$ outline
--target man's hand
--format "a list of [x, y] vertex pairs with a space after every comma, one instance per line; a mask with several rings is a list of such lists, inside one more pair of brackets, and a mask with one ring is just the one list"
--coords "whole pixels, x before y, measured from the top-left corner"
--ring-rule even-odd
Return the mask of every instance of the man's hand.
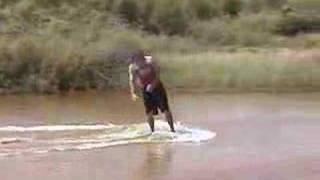
[[137, 101], [139, 98], [139, 96], [134, 93], [133, 94], [132, 92], [131, 97], [133, 101]]
[[146, 91], [150, 93], [154, 90], [152, 89], [154, 89], [152, 84], [148, 84], [146, 88]]

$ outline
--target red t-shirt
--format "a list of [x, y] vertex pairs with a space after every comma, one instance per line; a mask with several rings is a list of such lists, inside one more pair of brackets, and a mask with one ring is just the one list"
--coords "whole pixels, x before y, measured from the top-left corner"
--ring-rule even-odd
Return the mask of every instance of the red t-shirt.
[[139, 86], [140, 83], [143, 87], [143, 88], [147, 86], [149, 84], [153, 83], [154, 80], [156, 76], [155, 70], [152, 64], [145, 64], [141, 66], [135, 68], [135, 74], [139, 82], [138, 83], [136, 82]]

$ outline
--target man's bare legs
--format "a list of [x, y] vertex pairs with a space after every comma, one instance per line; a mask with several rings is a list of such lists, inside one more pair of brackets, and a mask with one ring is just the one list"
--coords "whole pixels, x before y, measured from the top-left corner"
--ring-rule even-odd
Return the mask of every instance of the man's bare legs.
[[[167, 121], [170, 127], [171, 132], [175, 132], [174, 124], [173, 119], [172, 113], [170, 111], [166, 111], [164, 112], [165, 118]], [[153, 113], [151, 112], [147, 114], [148, 122], [150, 128], [153, 133], [154, 131], [154, 120]]]
[[171, 132], [175, 132], [173, 118], [171, 111], [168, 110], [164, 112], [165, 116], [166, 119], [170, 127], [171, 131]]
[[149, 126], [152, 132], [154, 132], [154, 121], [153, 112], [148, 113], [147, 115]]

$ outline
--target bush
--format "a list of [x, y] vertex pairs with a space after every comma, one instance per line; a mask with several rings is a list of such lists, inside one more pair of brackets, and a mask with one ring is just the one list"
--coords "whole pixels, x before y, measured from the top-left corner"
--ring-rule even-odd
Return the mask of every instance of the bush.
[[295, 35], [299, 33], [318, 32], [320, 31], [320, 17], [314, 16], [306, 16], [290, 15], [292, 16], [287, 16], [282, 18], [278, 23], [275, 30], [277, 33], [290, 36]]
[[156, 4], [155, 3], [153, 0], [146, 0], [141, 2], [142, 6], [141, 4], [141, 10], [140, 17], [143, 23], [149, 23], [154, 14]]
[[165, 0], [161, 5], [157, 11], [156, 21], [158, 22], [162, 30], [166, 33], [170, 35], [185, 35], [189, 26], [189, 18], [187, 13], [182, 5], [181, 1], [179, 1], [173, 2], [169, 0]]
[[115, 3], [115, 0], [106, 0], [105, 3], [105, 8], [108, 12], [109, 11], [113, 10], [113, 7]]
[[36, 6], [48, 8], [57, 7], [55, 8], [60, 7], [65, 4], [74, 6], [78, 4], [76, 3], [85, 3], [81, 1], [83, 0], [26, 0], [29, 1], [33, 2]]
[[160, 32], [160, 28], [157, 22], [156, 22], [154, 17], [155, 15], [156, 4], [154, 0], [147, 0], [143, 1], [141, 9], [140, 18], [142, 22], [143, 30], [154, 34], [159, 34]]
[[268, 8], [269, 7], [275, 9], [279, 9], [287, 3], [287, 0], [264, 0], [264, 2]]
[[201, 20], [208, 20], [215, 16], [216, 16], [219, 14], [219, 10], [217, 6], [213, 4], [216, 3], [209, 0], [191, 0], [190, 4], [192, 11], [196, 18], [200, 19]]
[[119, 5], [118, 10], [118, 11], [124, 19], [126, 19], [129, 23], [138, 22], [139, 12], [138, 6], [136, 1], [134, 0], [122, 0]]
[[15, 3], [19, 1], [20, 0], [1, 0], [0, 3], [0, 7], [4, 8], [5, 7]]
[[243, 4], [241, 0], [225, 0], [223, 4], [223, 11], [227, 14], [233, 17], [236, 16], [238, 16], [240, 12], [242, 9]]
[[15, 10], [18, 16], [19, 15], [22, 19], [23, 17], [23, 20], [30, 22], [32, 22], [33, 18], [33, 14], [35, 7], [33, 3], [31, 2], [33, 1], [22, 1], [18, 3], [17, 3], [15, 7]]
[[261, 11], [264, 7], [264, 3], [262, 2], [265, 0], [249, 0], [246, 4], [246, 9], [251, 12], [257, 13]]
[[35, 41], [30, 38], [23, 38], [12, 45], [10, 50], [11, 52], [11, 56], [12, 60], [10, 64], [9, 72], [17, 78], [21, 78], [29, 74], [39, 74], [40, 72], [41, 67], [42, 63], [42, 51], [41, 47], [38, 46]]
[[203, 43], [208, 44], [218, 44], [216, 45], [223, 44], [231, 44], [235, 43], [235, 33], [233, 33], [228, 22], [218, 19], [214, 19], [208, 22], [196, 22], [192, 23], [191, 29], [191, 33], [194, 38]]
[[319, 14], [318, 12], [320, 11], [320, 1], [318, 0], [287, 0], [289, 5], [293, 7], [293, 8], [299, 10], [297, 11], [302, 11], [308, 14], [310, 13]]
[[55, 7], [60, 6], [63, 0], [33, 0], [35, 4], [40, 6], [47, 7], [53, 7], [51, 6]]
[[210, 21], [198, 22], [192, 23], [191, 29], [191, 33], [194, 38], [203, 42], [207, 44], [226, 45], [237, 45], [248, 46], [267, 45], [271, 43], [272, 37], [271, 32], [274, 26], [276, 19], [274, 16], [262, 14], [256, 14], [258, 15], [242, 16], [236, 19], [222, 18], [217, 18]]

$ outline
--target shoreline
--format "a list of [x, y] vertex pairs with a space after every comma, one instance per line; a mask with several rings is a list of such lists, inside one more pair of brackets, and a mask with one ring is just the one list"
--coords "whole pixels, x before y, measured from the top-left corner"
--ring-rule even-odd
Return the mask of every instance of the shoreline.
[[[193, 88], [175, 87], [171, 87], [167, 87], [167, 92], [175, 94], [179, 93], [188, 94], [248, 94], [255, 93], [278, 94], [289, 94], [312, 93], [320, 93], [320, 88], [298, 88], [300, 89], [294, 88], [281, 88], [277, 89], [271, 88], [250, 88], [249, 90], [236, 88]], [[0, 89], [0, 96], [24, 95], [42, 95], [46, 96], [55, 95], [67, 95], [87, 93], [108, 93], [119, 92], [126, 93], [130, 95], [128, 88], [122, 88], [118, 89], [114, 88], [105, 89], [104, 90], [98, 89], [76, 90], [63, 91], [45, 92], [30, 91], [26, 91], [15, 89], [16, 90], [4, 89]]]

